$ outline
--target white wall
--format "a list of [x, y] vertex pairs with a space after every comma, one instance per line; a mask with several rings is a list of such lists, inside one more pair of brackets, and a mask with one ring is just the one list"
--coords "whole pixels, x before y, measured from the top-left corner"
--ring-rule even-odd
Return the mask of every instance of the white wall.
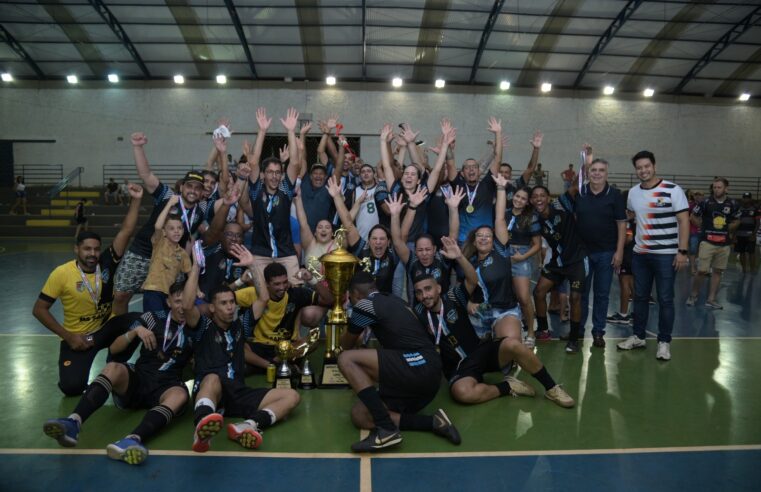
[[[151, 163], [188, 163], [189, 168], [204, 162], [211, 145], [210, 137], [204, 133], [213, 129], [216, 118], [223, 115], [231, 117], [233, 130], [255, 132], [255, 108], [267, 106], [276, 132], [282, 132], [278, 119], [290, 105], [321, 119], [330, 112], [340, 113], [348, 134], [377, 134], [383, 122], [411, 121], [427, 142], [435, 141], [441, 116], [450, 116], [458, 129], [457, 154], [458, 162], [469, 156], [479, 157], [484, 154], [487, 116], [497, 115], [510, 139], [507, 158], [518, 170], [524, 167], [529, 155], [528, 139], [536, 127], [546, 133], [541, 160], [552, 176], [550, 183], [557, 190], [560, 181], [557, 175], [570, 162], [577, 163], [579, 145], [587, 140], [594, 145], [598, 155], [609, 159], [612, 172], [630, 172], [630, 156], [643, 148], [655, 152], [660, 173], [754, 176], [761, 175], [761, 109], [741, 104], [687, 104], [607, 98], [579, 98], [501, 94], [328, 89], [308, 90], [294, 87], [277, 89], [128, 89], [124, 88], [0, 89], [0, 139], [55, 138], [56, 144], [15, 144], [15, 163], [62, 163], [66, 172], [82, 164], [86, 169], [84, 185], [100, 185], [103, 163], [132, 163], [129, 136], [132, 131], [146, 131], [149, 141], [147, 152]], [[366, 135], [363, 139], [364, 158], [374, 163], [378, 156], [377, 138]], [[231, 148], [237, 153], [242, 137], [234, 138]]]

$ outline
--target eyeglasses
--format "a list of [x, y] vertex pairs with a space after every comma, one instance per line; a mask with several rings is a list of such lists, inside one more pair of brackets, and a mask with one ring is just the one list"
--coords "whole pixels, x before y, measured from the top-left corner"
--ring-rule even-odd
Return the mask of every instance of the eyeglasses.
[[280, 170], [267, 170], [266, 169], [265, 174], [272, 175], [282, 175], [282, 171]]
[[493, 237], [493, 235], [489, 234], [477, 234], [476, 233], [475, 238], [480, 239], [492, 239]]
[[224, 232], [224, 237], [228, 238], [229, 239], [240, 239], [244, 236], [242, 234], [238, 233], [228, 232]]

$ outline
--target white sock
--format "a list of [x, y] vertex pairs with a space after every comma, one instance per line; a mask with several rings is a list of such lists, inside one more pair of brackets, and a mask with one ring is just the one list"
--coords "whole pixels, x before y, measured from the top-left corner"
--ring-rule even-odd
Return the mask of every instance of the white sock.
[[196, 409], [200, 407], [201, 406], [209, 406], [214, 411], [216, 411], [216, 406], [214, 402], [208, 398], [200, 398], [196, 403], [194, 408]]
[[271, 424], [269, 425], [273, 425], [276, 423], [277, 419], [276, 415], [275, 414], [272, 410], [268, 408], [264, 408], [263, 411], [267, 412], [270, 415], [271, 419]]
[[69, 415], [68, 418], [76, 421], [81, 428], [82, 422], [80, 415], [76, 413], [73, 413]]

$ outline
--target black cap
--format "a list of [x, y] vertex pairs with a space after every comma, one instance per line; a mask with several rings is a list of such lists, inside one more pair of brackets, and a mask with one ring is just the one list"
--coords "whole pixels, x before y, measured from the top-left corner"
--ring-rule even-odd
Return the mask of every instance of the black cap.
[[314, 171], [316, 169], [320, 168], [326, 171], [327, 173], [327, 167], [323, 164], [319, 162], [317, 162], [312, 165], [310, 169], [310, 173]]
[[742, 198], [752, 198], [752, 194], [749, 192], [745, 192], [744, 194], [743, 192]]
[[183, 179], [183, 183], [186, 183], [192, 181], [196, 181], [202, 184], [204, 183], [204, 179], [203, 175], [198, 172], [194, 171], [191, 171], [187, 173]]

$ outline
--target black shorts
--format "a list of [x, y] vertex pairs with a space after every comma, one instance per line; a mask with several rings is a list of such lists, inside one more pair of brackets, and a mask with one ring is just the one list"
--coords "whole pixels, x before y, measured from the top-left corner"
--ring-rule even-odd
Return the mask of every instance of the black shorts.
[[273, 363], [276, 356], [276, 345], [271, 345], [247, 341], [246, 342], [254, 353], [259, 356]]
[[622, 261], [619, 272], [619, 275], [633, 275], [632, 268], [633, 251], [625, 249]]
[[441, 378], [441, 357], [435, 350], [394, 350], [377, 348], [379, 368], [379, 394], [389, 410], [400, 413], [415, 413], [419, 411], [432, 401], [438, 391]]
[[119, 408], [123, 409], [138, 408], [151, 408], [160, 404], [160, 399], [164, 392], [171, 388], [176, 387], [182, 388], [187, 393], [187, 388], [183, 381], [179, 379], [175, 380], [164, 380], [157, 378], [143, 372], [138, 372], [131, 364], [121, 363], [127, 368], [129, 375], [128, 387], [125, 395], [119, 395], [114, 392], [113, 395], [114, 404]]
[[[222, 409], [225, 416], [233, 417], [250, 418], [258, 411], [262, 401], [271, 388], [252, 388], [248, 386], [242, 381], [229, 379], [223, 375], [218, 375], [222, 386], [222, 396], [218, 406]], [[207, 374], [196, 378], [193, 389], [193, 397], [195, 398], [198, 390], [203, 379]]]
[[743, 253], [754, 254], [756, 249], [756, 245], [753, 237], [737, 237], [735, 246], [734, 247], [734, 253]]
[[568, 280], [571, 292], [583, 293], [585, 280], [588, 272], [588, 262], [585, 257], [584, 260], [574, 263], [559, 268], [546, 266], [541, 270], [541, 276], [546, 278], [552, 281], [556, 287], [562, 284], [564, 280]]
[[83, 224], [87, 222], [87, 218], [85, 217], [77, 217], [76, 219], [76, 223], [79, 224]]
[[459, 363], [455, 372], [449, 381], [450, 386], [460, 379], [467, 377], [471, 377], [475, 379], [480, 383], [484, 380], [483, 375], [488, 372], [497, 372], [501, 370], [499, 362], [499, 347], [503, 338], [499, 338], [482, 343]]

